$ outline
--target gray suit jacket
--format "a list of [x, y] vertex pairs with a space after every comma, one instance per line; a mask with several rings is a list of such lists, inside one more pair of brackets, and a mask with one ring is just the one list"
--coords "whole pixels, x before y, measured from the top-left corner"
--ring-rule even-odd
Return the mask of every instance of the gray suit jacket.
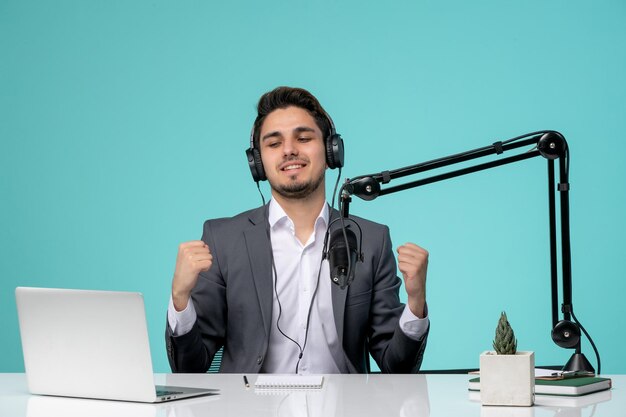
[[[272, 268], [265, 207], [261, 207], [230, 218], [205, 221], [202, 240], [207, 243], [213, 255], [213, 264], [207, 272], [201, 273], [191, 296], [198, 316], [196, 323], [189, 333], [175, 337], [166, 323], [166, 344], [169, 362], [173, 372], [206, 372], [216, 352], [223, 346], [224, 350], [220, 371], [235, 373], [260, 373], [267, 350], [270, 332], [273, 295]], [[333, 311], [339, 340], [342, 345], [348, 370], [354, 373], [369, 372], [369, 353], [384, 373], [417, 373], [421, 364], [427, 336], [420, 341], [409, 339], [397, 325], [404, 306], [399, 299], [400, 280], [396, 274], [396, 265], [387, 226], [352, 216], [362, 229], [364, 262], [358, 264], [354, 281], [343, 291], [337, 285], [332, 286]], [[332, 218], [339, 216], [336, 210]]]

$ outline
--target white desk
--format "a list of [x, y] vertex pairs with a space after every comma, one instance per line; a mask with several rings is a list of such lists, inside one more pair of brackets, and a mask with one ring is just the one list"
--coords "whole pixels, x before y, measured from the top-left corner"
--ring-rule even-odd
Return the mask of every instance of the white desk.
[[246, 389], [241, 374], [156, 374], [155, 379], [156, 384], [180, 385], [221, 389], [221, 395], [196, 398], [155, 405], [123, 402], [37, 396], [28, 394], [25, 374], [0, 374], [0, 417], [37, 417], [74, 416], [151, 417], [155, 416], [184, 417], [210, 416], [214, 417], [255, 416], [290, 417], [294, 416], [327, 417], [339, 416], [378, 417], [406, 416], [417, 417], [433, 416], [530, 417], [554, 416], [565, 417], [583, 416], [606, 417], [626, 416], [626, 375], [609, 376], [613, 379], [613, 390], [575, 398], [537, 396], [535, 407], [482, 407], [467, 390], [468, 375], [327, 375], [322, 390], [300, 392], [288, 391], [276, 394], [260, 393], [252, 388], [257, 375], [247, 375], [252, 387]]

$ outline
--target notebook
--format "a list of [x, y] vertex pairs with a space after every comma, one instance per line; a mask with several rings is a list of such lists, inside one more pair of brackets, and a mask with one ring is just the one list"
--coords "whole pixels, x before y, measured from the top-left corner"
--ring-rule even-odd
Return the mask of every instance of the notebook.
[[323, 375], [278, 375], [269, 374], [265, 375], [259, 375], [255, 383], [255, 389], [281, 390], [284, 389], [288, 390], [299, 389], [321, 389], [323, 382]]
[[34, 394], [143, 402], [160, 402], [196, 396], [217, 394], [219, 390], [178, 387], [155, 386], [154, 381], [143, 297], [141, 293], [82, 290], [18, 287], [15, 292], [25, 368], [29, 391]]

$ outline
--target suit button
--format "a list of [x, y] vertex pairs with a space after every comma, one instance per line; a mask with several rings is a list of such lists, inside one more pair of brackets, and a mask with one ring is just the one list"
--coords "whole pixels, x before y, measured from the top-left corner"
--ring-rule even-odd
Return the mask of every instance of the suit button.
[[263, 361], [263, 357], [262, 356], [258, 356], [257, 360], [257, 364], [259, 364], [259, 366], [262, 362]]

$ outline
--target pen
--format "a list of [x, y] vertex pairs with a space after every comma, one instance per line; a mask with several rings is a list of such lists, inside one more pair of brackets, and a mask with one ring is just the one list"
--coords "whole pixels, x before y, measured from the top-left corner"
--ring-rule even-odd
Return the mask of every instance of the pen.
[[246, 375], [243, 376], [244, 383], [246, 388], [249, 388], [250, 386]]

